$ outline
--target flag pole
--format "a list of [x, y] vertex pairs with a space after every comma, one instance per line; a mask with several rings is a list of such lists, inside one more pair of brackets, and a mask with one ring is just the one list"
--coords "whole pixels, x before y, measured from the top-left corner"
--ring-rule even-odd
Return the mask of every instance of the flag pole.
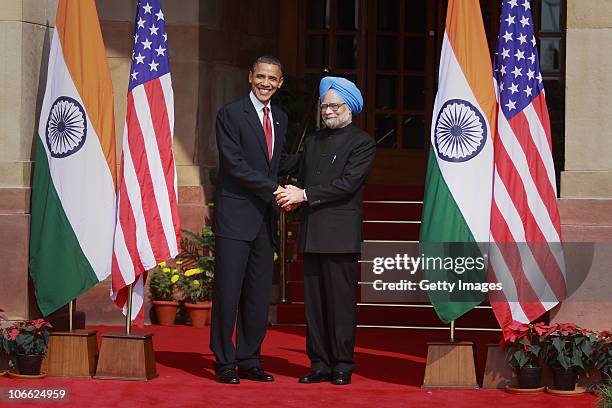
[[74, 299], [69, 301], [69, 331], [72, 332], [73, 330], [73, 311]]
[[126, 316], [126, 334], [129, 335], [131, 334], [131, 325], [132, 303], [132, 294], [133, 284], [129, 284], [128, 287], [127, 311]]
[[454, 342], [455, 340], [455, 322], [453, 319], [450, 323], [450, 342]]

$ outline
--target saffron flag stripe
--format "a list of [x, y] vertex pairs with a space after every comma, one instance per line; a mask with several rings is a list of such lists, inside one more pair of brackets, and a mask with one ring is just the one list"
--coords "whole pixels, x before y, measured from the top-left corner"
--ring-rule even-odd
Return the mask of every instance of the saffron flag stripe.
[[53, 38], [58, 38], [62, 45], [62, 56], [74, 84], [87, 111], [88, 118], [91, 120], [113, 179], [113, 187], [116, 176], [116, 152], [114, 122], [114, 109], [108, 109], [107, 104], [114, 100], [112, 81], [106, 58], [106, 52], [102, 37], [97, 11], [93, 0], [85, 0], [78, 2], [67, 0], [61, 0], [58, 4], [56, 21]]
[[45, 317], [63, 306], [108, 276], [111, 270], [111, 260], [116, 204], [115, 181], [115, 144], [112, 84], [94, 0], [71, 1], [59, 0], [48, 58], [45, 92], [38, 120], [38, 133], [35, 143], [35, 163], [33, 173], [29, 253], [29, 272], [34, 284], [36, 300], [42, 313]]
[[[488, 241], [489, 222], [490, 202], [491, 185], [489, 176], [489, 185], [477, 183], [465, 183], [465, 180], [470, 180], [474, 175], [475, 168], [485, 172], [492, 172], [492, 144], [489, 137], [480, 154], [470, 160], [463, 166], [457, 166], [456, 163], [451, 163], [438, 160], [438, 164], [446, 183], [451, 191], [458, 192], [453, 197], [463, 216], [476, 242], [484, 242]], [[453, 84], [452, 89], [445, 89], [445, 99], [462, 98], [479, 107], [478, 99], [469, 87], [467, 79], [456, 58], [449, 40], [445, 37], [442, 54], [445, 64], [440, 66], [440, 77], [444, 76], [444, 80]], [[485, 120], [486, 131], [489, 136], [491, 131], [488, 121]], [[490, 85], [491, 94], [495, 93], [492, 85]], [[474, 197], [484, 198], [476, 201]]]
[[[99, 281], [110, 275], [110, 267], [108, 247], [113, 245], [108, 240], [100, 242], [93, 236], [108, 237], [115, 226], [109, 224], [109, 216], [114, 217], [116, 195], [111, 172], [95, 129], [90, 120], [89, 115], [85, 115], [88, 129], [85, 143], [78, 153], [61, 159], [53, 158], [46, 143], [42, 142], [49, 159], [49, 168], [55, 187], [63, 208], [84, 253]], [[87, 109], [74, 84], [63, 58], [63, 48], [60, 41], [54, 41], [50, 53], [54, 58], [50, 61], [49, 72], [54, 73], [49, 78], [48, 88], [45, 95], [70, 95]], [[43, 136], [46, 132], [46, 120], [41, 120], [39, 126], [39, 134]], [[49, 109], [53, 101], [46, 97], [43, 103], [43, 112]], [[84, 166], [83, 158], [87, 158], [86, 166]], [[86, 180], [96, 180], [95, 184]], [[86, 198], [85, 202], [78, 197]], [[56, 30], [54, 34], [60, 38]], [[96, 213], [101, 216], [91, 216]]]

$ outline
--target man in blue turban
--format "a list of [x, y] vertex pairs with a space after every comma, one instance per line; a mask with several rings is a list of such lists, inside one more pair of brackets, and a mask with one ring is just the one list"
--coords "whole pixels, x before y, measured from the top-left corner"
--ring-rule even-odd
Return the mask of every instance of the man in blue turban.
[[356, 323], [356, 304], [355, 295], [359, 270], [357, 261], [361, 250], [362, 230], [362, 203], [365, 180], [373, 163], [375, 151], [375, 142], [368, 134], [353, 124], [353, 117], [363, 109], [363, 98], [358, 88], [349, 80], [337, 77], [324, 77], [320, 84], [321, 117], [327, 127], [307, 136], [303, 155], [284, 159], [278, 172], [297, 175], [302, 187], [286, 186], [285, 190], [275, 193], [278, 204], [285, 210], [291, 210], [300, 205], [304, 206], [299, 240], [304, 256], [304, 297], [307, 325], [306, 350], [312, 365], [310, 373], [300, 378], [299, 383], [316, 383], [330, 380], [337, 385], [349, 384], [354, 366], [354, 354]]

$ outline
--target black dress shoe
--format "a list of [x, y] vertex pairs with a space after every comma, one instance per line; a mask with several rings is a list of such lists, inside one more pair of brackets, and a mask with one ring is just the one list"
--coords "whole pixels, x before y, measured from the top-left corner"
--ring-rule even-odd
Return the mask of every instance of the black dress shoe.
[[347, 385], [351, 383], [351, 372], [334, 372], [332, 375], [332, 380], [331, 382], [335, 385]]
[[271, 375], [266, 373], [259, 367], [254, 367], [247, 370], [239, 370], [238, 374], [241, 379], [245, 379], [253, 381], [270, 382], [274, 381], [274, 377]]
[[326, 382], [331, 380], [331, 377], [329, 373], [325, 373], [317, 371], [311, 371], [310, 373], [306, 375], [299, 378], [298, 382], [301, 383], [315, 383]]
[[221, 383], [230, 384], [239, 384], [240, 380], [237, 374], [235, 369], [231, 368], [227, 368], [216, 373], [216, 378], [217, 382]]

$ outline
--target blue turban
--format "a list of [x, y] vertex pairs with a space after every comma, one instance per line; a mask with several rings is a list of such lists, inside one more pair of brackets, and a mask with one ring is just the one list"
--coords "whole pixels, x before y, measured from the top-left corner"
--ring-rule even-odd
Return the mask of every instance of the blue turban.
[[319, 88], [320, 98], [322, 101], [326, 92], [331, 89], [335, 91], [349, 107], [354, 115], [362, 111], [363, 103], [363, 99], [361, 93], [354, 83], [344, 78], [327, 76], [327, 77], [322, 78]]

